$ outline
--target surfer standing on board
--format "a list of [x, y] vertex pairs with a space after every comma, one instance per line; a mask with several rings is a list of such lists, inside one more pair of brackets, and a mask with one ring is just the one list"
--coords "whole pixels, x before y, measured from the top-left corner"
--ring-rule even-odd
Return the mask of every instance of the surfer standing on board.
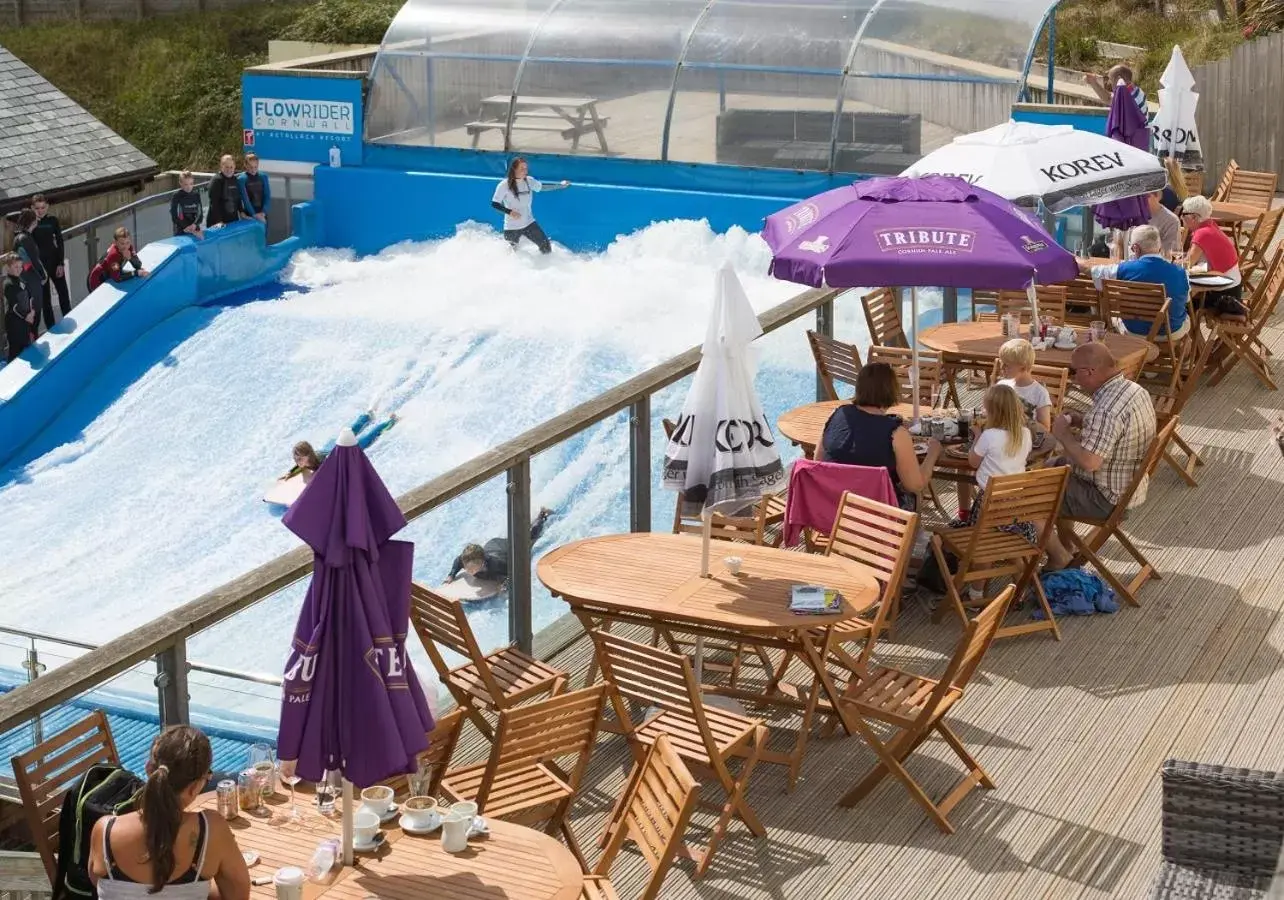
[[529, 175], [528, 165], [522, 157], [515, 157], [509, 164], [506, 177], [498, 185], [493, 195], [491, 204], [494, 209], [504, 214], [503, 235], [510, 245], [516, 248], [523, 236], [535, 243], [541, 254], [551, 254], [551, 242], [533, 216], [532, 206], [534, 192], [558, 190], [569, 187], [571, 182], [563, 180], [559, 184], [546, 186]]
[[[463, 573], [474, 579], [501, 586], [508, 579], [508, 562], [509, 540], [504, 537], [496, 537], [487, 541], [484, 546], [467, 544], [453, 562], [450, 573], [445, 580], [448, 585]], [[532, 545], [538, 540], [552, 511], [546, 507], [540, 510], [530, 529], [530, 541]]]

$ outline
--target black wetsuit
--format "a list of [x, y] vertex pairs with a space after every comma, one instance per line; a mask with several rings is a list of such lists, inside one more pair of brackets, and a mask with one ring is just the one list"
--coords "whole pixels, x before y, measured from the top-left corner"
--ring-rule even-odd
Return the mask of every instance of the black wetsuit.
[[226, 176], [219, 172], [209, 183], [209, 207], [205, 226], [210, 227], [220, 224], [229, 224], [239, 221], [242, 203], [239, 186], [236, 175]]
[[[482, 580], [502, 583], [508, 579], [508, 565], [509, 543], [508, 538], [496, 537], [487, 541], [483, 547], [485, 560], [482, 569], [472, 577]], [[545, 526], [549, 513], [542, 511], [531, 525], [530, 534], [530, 541], [532, 545], [537, 541]], [[462, 560], [457, 556], [453, 562], [449, 576], [450, 580], [458, 577], [463, 568]]]
[[170, 214], [175, 236], [189, 233], [185, 229], [191, 226], [200, 224], [203, 212], [203, 207], [199, 192], [179, 190], [173, 195], [170, 205]]
[[70, 311], [70, 303], [69, 292], [64, 270], [62, 275], [57, 274], [59, 268], [64, 266], [65, 260], [63, 233], [59, 222], [54, 215], [48, 214], [38, 220], [33, 233], [47, 277], [42, 289], [42, 309], [46, 330], [54, 325], [54, 313], [52, 303], [52, 291], [56, 290], [62, 316], [66, 316]]
[[3, 279], [3, 308], [4, 330], [8, 345], [6, 359], [10, 361], [17, 357], [31, 342], [33, 325], [25, 319], [33, 307], [24, 279], [20, 276], [16, 277], [5, 275]]
[[33, 302], [38, 302], [43, 295], [47, 275], [43, 266], [38, 245], [34, 237], [29, 232], [17, 231], [14, 240], [14, 250], [22, 256], [24, 265], [22, 275], [29, 296]]
[[244, 180], [242, 198], [242, 205], [246, 214], [255, 215], [267, 212], [267, 206], [270, 196], [270, 187], [267, 181], [267, 175], [261, 172], [253, 174], [243, 173]]

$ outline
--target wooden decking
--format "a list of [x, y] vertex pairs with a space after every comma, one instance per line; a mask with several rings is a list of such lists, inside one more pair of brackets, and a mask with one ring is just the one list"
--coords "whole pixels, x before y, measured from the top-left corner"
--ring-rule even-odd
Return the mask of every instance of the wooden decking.
[[[1270, 769], [1284, 768], [1284, 620], [1284, 457], [1270, 438], [1270, 425], [1284, 414], [1284, 392], [1268, 393], [1242, 368], [1215, 389], [1202, 388], [1188, 407], [1183, 432], [1207, 459], [1198, 489], [1187, 488], [1166, 468], [1157, 473], [1146, 505], [1132, 514], [1126, 526], [1164, 576], [1141, 590], [1142, 608], [1062, 621], [1063, 642], [1041, 635], [1004, 640], [993, 648], [953, 717], [956, 730], [997, 782], [997, 790], [974, 792], [951, 814], [957, 834], [941, 835], [899, 785], [890, 779], [854, 810], [837, 808], [836, 797], [874, 765], [874, 756], [856, 737], [813, 740], [796, 791], [785, 793], [785, 769], [761, 764], [751, 781], [750, 800], [769, 830], [768, 838], [754, 841], [743, 827], [733, 827], [704, 880], [692, 883], [689, 863], [680, 864], [664, 883], [664, 898], [930, 898], [1143, 897], [1159, 861], [1159, 766], [1168, 757]], [[629, 759], [621, 737], [602, 735], [573, 815], [576, 831], [589, 848], [622, 785]], [[939, 672], [959, 632], [951, 619], [934, 626], [911, 599], [897, 633], [877, 655], [890, 664]], [[941, 792], [957, 775], [947, 747], [929, 742], [909, 765], [930, 792]], [[638, 855], [625, 852], [613, 872], [623, 896], [636, 895], [646, 871]], [[553, 660], [581, 676], [588, 652], [582, 640]], [[1284, 331], [1276, 321], [1266, 335], [1278, 358], [1284, 358]], [[780, 744], [794, 723], [785, 715], [771, 719]]]

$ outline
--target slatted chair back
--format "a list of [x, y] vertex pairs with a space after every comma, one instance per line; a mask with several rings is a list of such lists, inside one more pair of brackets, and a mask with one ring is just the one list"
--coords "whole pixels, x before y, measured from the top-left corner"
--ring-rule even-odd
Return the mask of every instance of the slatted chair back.
[[463, 722], [463, 712], [457, 709], [438, 718], [433, 729], [427, 736], [429, 744], [428, 750], [418, 756], [419, 766], [428, 770], [429, 780], [427, 792], [431, 796], [437, 796], [442, 777], [448, 767], [459, 737]]
[[[587, 688], [501, 711], [494, 745], [475, 798], [480, 810], [484, 811], [493, 785], [505, 776], [541, 765], [551, 765], [563, 778], [573, 795], [577, 790], [595, 743], [604, 703], [607, 686], [600, 683]], [[575, 757], [568, 770], [557, 763], [565, 757]], [[505, 807], [515, 799], [505, 795]]]
[[[911, 373], [913, 354], [911, 350], [899, 347], [871, 346], [867, 354], [867, 364], [885, 363], [891, 366], [897, 375], [902, 403], [914, 403], [914, 394]], [[930, 408], [937, 402], [942, 379], [942, 367], [940, 353], [918, 351], [918, 404]]]
[[836, 389], [836, 382], [845, 384], [855, 388], [862, 365], [858, 348], [853, 345], [836, 340], [808, 329], [807, 334], [811, 349], [817, 368], [817, 372], [829, 400], [836, 400], [840, 399]]
[[[1036, 296], [1041, 317], [1064, 323], [1067, 310], [1067, 296], [1066, 289], [1059, 285], [1036, 286]], [[1021, 322], [1027, 323], [1031, 320], [1032, 310], [1028, 294], [1022, 290], [1004, 290], [997, 293], [995, 319], [1001, 320], [1004, 315], [1010, 314], [1017, 315]]]
[[908, 341], [901, 322], [899, 291], [892, 288], [883, 287], [863, 296], [862, 303], [872, 344], [888, 347], [909, 347]]
[[605, 678], [615, 690], [612, 700], [624, 698], [646, 707], [655, 708], [691, 717], [697, 726], [707, 755], [711, 760], [718, 757], [717, 743], [712, 734], [702, 701], [702, 694], [689, 658], [685, 655], [633, 641], [608, 632], [594, 631], [591, 635], [595, 643], [599, 665]]
[[[1051, 403], [1051, 414], [1053, 419], [1062, 412], [1064, 401], [1069, 389], [1069, 370], [1059, 366], [1049, 366], [1037, 364], [1031, 367], [1031, 374], [1033, 378], [1047, 389]], [[991, 382], [996, 383], [1002, 376], [1002, 360], [995, 358], [991, 374]]]
[[1141, 321], [1151, 324], [1147, 339], [1153, 341], [1157, 338], [1167, 340], [1171, 335], [1168, 316], [1170, 302], [1166, 295], [1163, 285], [1153, 283], [1112, 280], [1104, 280], [1102, 292], [1102, 302], [1111, 317]]
[[[710, 537], [715, 540], [746, 542], [761, 545], [765, 543], [767, 520], [765, 504], [759, 504], [757, 515], [732, 516], [721, 513], [710, 513]], [[702, 535], [704, 524], [699, 514], [688, 510], [684, 492], [677, 492], [672, 533]], [[662, 419], [662, 425], [667, 439], [671, 438], [676, 425], [672, 420]]]
[[12, 768], [31, 838], [48, 874], [50, 885], [55, 882], [57, 871], [58, 830], [62, 803], [66, 792], [93, 766], [98, 764], [119, 765], [119, 757], [106, 715], [102, 710], [95, 710], [82, 720], [12, 759]]
[[[987, 307], [997, 307], [999, 292], [995, 290], [973, 289], [971, 293], [971, 312], [973, 321], [989, 321], [997, 318], [997, 314], [990, 311]], [[982, 309], [983, 305], [986, 309]]]
[[411, 622], [439, 676], [443, 679], [453, 670], [439, 650], [443, 646], [477, 666], [479, 676], [485, 681], [487, 689], [492, 697], [501, 697], [503, 692], [494, 681], [482, 651], [469, 624], [461, 600], [445, 597], [415, 581], [411, 589]]
[[973, 545], [984, 541], [986, 532], [1019, 522], [1034, 523], [1041, 531], [1049, 531], [1054, 523], [1069, 470], [1063, 466], [1033, 470], [1004, 476], [994, 476], [988, 481], [973, 534]]
[[837, 555], [861, 564], [871, 570], [880, 583], [882, 592], [870, 635], [859, 657], [861, 664], [868, 662], [878, 637], [898, 602], [904, 579], [912, 554], [919, 523], [919, 515], [849, 492], [844, 491], [825, 552], [826, 556]]
[[1183, 170], [1182, 176], [1187, 196], [1197, 196], [1202, 194], [1205, 174], [1204, 170]]
[[1082, 276], [1060, 286], [1066, 294], [1065, 318], [1062, 320], [1071, 325], [1084, 326], [1090, 325], [1092, 321], [1104, 320], [1100, 292], [1091, 278]]
[[1240, 252], [1239, 263], [1241, 274], [1245, 282], [1265, 263], [1284, 214], [1284, 206], [1263, 213]]
[[651, 872], [639, 900], [653, 900], [659, 896], [660, 888], [682, 845], [682, 840], [698, 802], [700, 786], [673, 747], [669, 736], [662, 734], [656, 738], [642, 762], [633, 768], [624, 796], [621, 826], [614, 831], [594, 871], [598, 878], [607, 876], [626, 839], [633, 841]]
[[1223, 198], [1224, 202], [1242, 204], [1265, 210], [1271, 209], [1278, 181], [1278, 173], [1254, 171], [1237, 168], [1233, 175]]
[[1212, 194], [1210, 199], [1215, 202], [1219, 202], [1227, 200], [1227, 196], [1232, 182], [1239, 168], [1238, 163], [1232, 158], [1228, 163]]

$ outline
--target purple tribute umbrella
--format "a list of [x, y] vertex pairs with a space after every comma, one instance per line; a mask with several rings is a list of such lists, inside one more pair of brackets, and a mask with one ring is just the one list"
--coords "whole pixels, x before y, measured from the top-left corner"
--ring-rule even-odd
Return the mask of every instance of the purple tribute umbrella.
[[[1107, 135], [1111, 138], [1141, 150], [1149, 151], [1151, 135], [1146, 115], [1142, 112], [1127, 86], [1121, 81], [1115, 86], [1107, 121]], [[1094, 217], [1097, 223], [1105, 228], [1125, 229], [1149, 223], [1150, 217], [1148, 202], [1144, 194], [1099, 205], [1094, 208]]]
[[[327, 771], [342, 771], [345, 781], [363, 788], [396, 775], [416, 772], [418, 754], [427, 749], [427, 733], [434, 727], [425, 696], [406, 653], [414, 544], [390, 539], [407, 521], [349, 429], [344, 429], [335, 447], [282, 522], [314, 550], [314, 569], [285, 668], [277, 755], [284, 761], [295, 760], [294, 773], [306, 780], [319, 781]], [[351, 864], [351, 787], [345, 783], [344, 826], [344, 860]]]
[[874, 178], [828, 191], [767, 217], [763, 235], [773, 253], [771, 272], [776, 278], [816, 287], [909, 286], [914, 327], [912, 379], [915, 419], [918, 415], [917, 366], [917, 287], [960, 287], [994, 289], [1028, 289], [1034, 305], [1033, 285], [1070, 281], [1079, 274], [1075, 257], [1057, 244], [1033, 216], [996, 194], [952, 176]]

